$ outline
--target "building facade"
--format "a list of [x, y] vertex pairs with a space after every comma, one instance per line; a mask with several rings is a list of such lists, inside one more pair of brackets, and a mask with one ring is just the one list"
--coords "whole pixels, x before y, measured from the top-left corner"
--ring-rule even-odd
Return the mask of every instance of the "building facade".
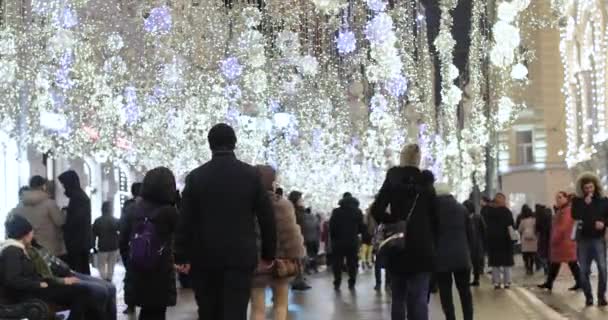
[[[558, 27], [526, 30], [536, 58], [528, 64], [529, 73], [528, 78], [530, 82], [524, 91], [515, 93], [528, 106], [513, 125], [499, 135], [499, 188], [507, 195], [514, 212], [518, 212], [524, 203], [529, 205], [542, 204], [549, 206], [553, 204], [555, 192], [562, 190], [572, 190], [572, 174], [566, 163], [566, 156], [568, 151], [566, 132], [565, 98], [562, 93], [564, 74], [564, 69], [560, 54], [560, 30]], [[545, 10], [548, 14], [551, 9], [549, 2], [545, 4], [537, 3], [532, 10]]]

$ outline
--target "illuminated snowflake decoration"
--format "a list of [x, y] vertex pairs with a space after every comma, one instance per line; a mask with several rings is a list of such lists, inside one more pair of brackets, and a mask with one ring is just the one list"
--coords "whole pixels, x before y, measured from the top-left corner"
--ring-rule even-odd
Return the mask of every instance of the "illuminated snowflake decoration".
[[356, 40], [354, 32], [348, 30], [340, 31], [340, 32], [336, 38], [336, 42], [338, 51], [341, 55], [345, 55], [354, 52], [356, 49]]
[[78, 17], [76, 11], [70, 8], [66, 8], [63, 12], [62, 16], [59, 18], [61, 19], [60, 23], [63, 28], [69, 29], [75, 27], [78, 23]]
[[139, 108], [137, 104], [137, 96], [135, 87], [130, 86], [125, 88], [123, 96], [124, 96], [125, 103], [123, 107], [124, 109], [125, 119], [128, 124], [133, 124], [138, 120], [139, 116]]
[[384, 96], [380, 94], [376, 94], [371, 98], [370, 103], [370, 107], [372, 111], [377, 111], [375, 110], [383, 111], [387, 110], [388, 102]]
[[233, 57], [229, 57], [221, 62], [221, 71], [225, 78], [231, 81], [235, 80], [236, 79], [241, 76], [243, 69], [237, 58]]
[[303, 56], [300, 60], [299, 67], [300, 72], [304, 75], [308, 75], [313, 76], [317, 74], [318, 68], [318, 64], [319, 64], [316, 58], [312, 56], [308, 55], [307, 56]]
[[0, 32], [0, 55], [5, 56], [14, 55], [17, 53], [17, 49], [15, 40], [15, 36], [10, 32], [7, 30], [3, 30], [1, 31]]
[[248, 8], [244, 8], [241, 14], [241, 18], [243, 19], [245, 25], [249, 28], [253, 28], [257, 26], [261, 23], [262, 17], [261, 13], [260, 12], [257, 8], [251, 7], [246, 7]]
[[383, 0], [367, 0], [367, 5], [369, 9], [375, 12], [378, 12], [385, 11], [387, 6], [387, 2]]
[[172, 18], [170, 9], [166, 6], [159, 7], [153, 8], [150, 12], [149, 16], [145, 19], [144, 24], [144, 28], [147, 32], [160, 34], [167, 33], [171, 30], [172, 24]]
[[392, 31], [393, 26], [393, 22], [389, 15], [385, 13], [380, 13], [370, 20], [366, 26], [365, 31], [366, 38], [373, 44], [383, 43], [391, 40], [391, 36], [394, 37], [394, 33]]
[[511, 77], [516, 80], [524, 80], [526, 79], [528, 75], [528, 71], [527, 67], [520, 63], [519, 63], [514, 66], [513, 67], [511, 71]]
[[124, 46], [124, 42], [122, 38], [119, 34], [115, 33], [113, 33], [108, 37], [107, 42], [108, 48], [110, 52], [115, 53], [121, 50]]
[[232, 101], [236, 101], [240, 99], [242, 95], [241, 89], [236, 85], [230, 85], [224, 88], [224, 96], [227, 100]]
[[404, 76], [400, 75], [394, 78], [393, 78], [386, 82], [385, 87], [391, 96], [398, 98], [400, 97], [407, 91], [408, 85], [407, 79]]

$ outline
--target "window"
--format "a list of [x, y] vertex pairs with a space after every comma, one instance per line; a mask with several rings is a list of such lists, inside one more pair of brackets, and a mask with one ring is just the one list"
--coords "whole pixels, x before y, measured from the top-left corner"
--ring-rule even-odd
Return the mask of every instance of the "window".
[[534, 157], [534, 147], [533, 134], [532, 130], [528, 130], [524, 131], [516, 131], [516, 139], [517, 165], [523, 165], [532, 164], [535, 162]]

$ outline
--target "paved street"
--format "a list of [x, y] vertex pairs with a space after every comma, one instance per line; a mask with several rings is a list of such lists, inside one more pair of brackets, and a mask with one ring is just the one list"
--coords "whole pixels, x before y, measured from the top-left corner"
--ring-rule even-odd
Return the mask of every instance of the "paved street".
[[[309, 279], [313, 289], [302, 293], [292, 291], [290, 299], [290, 320], [390, 320], [390, 298], [385, 293], [377, 294], [373, 289], [373, 276], [371, 272], [362, 272], [356, 293], [352, 293], [344, 288], [340, 294], [336, 294], [332, 288], [331, 277], [325, 272]], [[539, 302], [535, 304], [528, 301], [520, 289], [504, 290], [495, 291], [486, 279], [481, 288], [474, 289], [475, 313], [475, 319], [508, 320], [536, 320], [555, 319], [554, 314], [543, 312], [546, 308]], [[196, 319], [195, 313], [196, 308], [191, 290], [181, 290], [179, 298], [178, 306], [169, 310], [168, 319], [175, 320], [189, 320]], [[431, 306], [431, 319], [443, 319], [438, 296], [434, 295], [432, 299]], [[123, 310], [122, 299], [122, 290], [119, 290], [119, 310]], [[122, 277], [121, 271], [115, 278], [115, 282]], [[119, 320], [127, 320], [128, 318], [120, 314]], [[457, 298], [456, 303], [460, 314]]]
[[[536, 288], [536, 285], [544, 282], [544, 275], [541, 271], [532, 276], [526, 276], [523, 267], [517, 267], [514, 272], [514, 280], [534, 296], [567, 319], [580, 320], [596, 320], [608, 318], [608, 308], [589, 307], [585, 307], [584, 302], [585, 302], [583, 292], [572, 292], [567, 290], [575, 283], [567, 266], [563, 265], [559, 275], [555, 283], [554, 288], [552, 293], [545, 291]], [[592, 274], [593, 293], [596, 292], [597, 274]], [[521, 259], [521, 256], [515, 259]]]

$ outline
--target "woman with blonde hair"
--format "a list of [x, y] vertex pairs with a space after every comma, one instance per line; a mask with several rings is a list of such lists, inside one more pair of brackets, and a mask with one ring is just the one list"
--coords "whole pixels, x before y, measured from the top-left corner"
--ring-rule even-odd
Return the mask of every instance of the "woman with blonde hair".
[[[276, 225], [277, 237], [277, 245], [276, 258], [282, 260], [290, 260], [298, 263], [306, 254], [303, 238], [300, 227], [296, 222], [296, 217], [294, 207], [288, 200], [274, 193], [274, 184], [276, 177], [276, 172], [271, 166], [256, 166], [261, 176], [264, 187], [267, 191], [273, 205]], [[262, 271], [255, 274], [253, 281], [251, 299], [251, 320], [262, 320], [266, 319], [266, 300], [265, 293], [267, 287], [271, 287], [273, 293], [274, 315], [274, 320], [286, 320], [288, 311], [288, 302], [289, 284], [292, 277], [279, 277], [271, 273]]]

